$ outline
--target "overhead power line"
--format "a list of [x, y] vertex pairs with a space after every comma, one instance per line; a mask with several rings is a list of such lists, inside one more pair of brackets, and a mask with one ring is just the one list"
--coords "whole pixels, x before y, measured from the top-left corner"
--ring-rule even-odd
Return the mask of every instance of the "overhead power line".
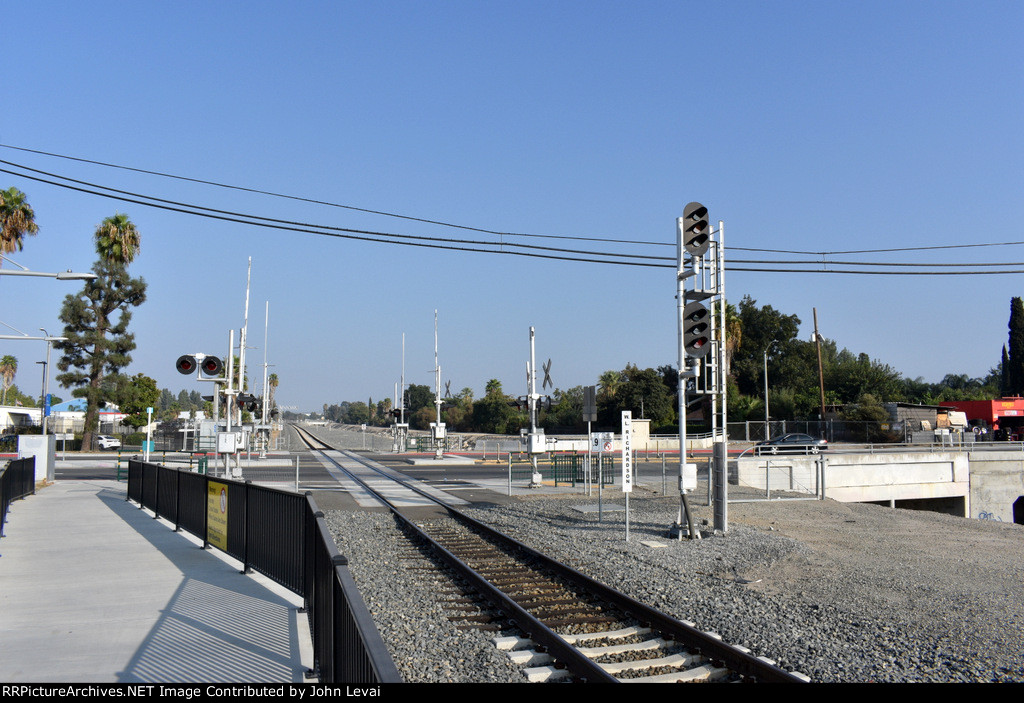
[[10, 145], [0, 144], [0, 147], [62, 159], [150, 175], [221, 188], [280, 198], [394, 218], [501, 236], [586, 241], [675, 247], [674, 243], [560, 235], [506, 232], [464, 225], [342, 204], [305, 197], [283, 194], [270, 191], [144, 169]]
[[[291, 221], [223, 210], [163, 199], [107, 187], [61, 176], [0, 160], [0, 164], [4, 164], [42, 175], [33, 175], [0, 168], [0, 172], [92, 195], [134, 203], [150, 207], [214, 219], [258, 226], [348, 239], [413, 246], [523, 256], [590, 263], [605, 263], [647, 267], [672, 266], [643, 259], [674, 260], [674, 257], [654, 257], [641, 255], [568, 249], [509, 242], [496, 242], [432, 237], [347, 228]], [[57, 178], [68, 182], [62, 183], [51, 178]]]
[[[24, 172], [0, 168], [2, 173], [92, 195], [200, 217], [281, 230], [371, 242], [428, 248], [530, 257], [566, 261], [660, 268], [676, 268], [675, 256], [663, 256], [547, 246], [506, 241], [504, 237], [527, 237], [597, 242], [608, 244], [627, 244], [672, 246], [676, 244], [587, 237], [509, 233], [377, 211], [168, 174], [0, 144], [0, 147], [231, 189], [348, 209], [498, 236], [498, 241], [415, 235], [349, 228], [287, 220], [197, 205], [114, 188], [41, 170], [4, 160], [0, 163]], [[838, 261], [825, 258], [842, 255], [917, 251], [945, 249], [1021, 245], [1024, 241], [957, 245], [821, 252], [740, 247], [729, 247], [727, 251], [743, 251], [820, 257], [809, 260], [731, 259], [726, 269], [731, 272], [938, 276], [961, 275], [1000, 275], [1024, 273], [1024, 266], [1024, 262], [943, 263]], [[865, 271], [851, 266], [869, 267]]]
[[789, 250], [737, 247], [730, 247], [731, 250], [783, 254], [794, 254], [816, 256], [828, 256], [879, 253], [890, 253], [916, 251], [944, 250], [969, 248], [977, 248], [1024, 245], [1024, 241], [1015, 241], [1012, 242], [970, 243], [951, 245], [936, 245], [908, 247], [836, 251], [811, 251]]

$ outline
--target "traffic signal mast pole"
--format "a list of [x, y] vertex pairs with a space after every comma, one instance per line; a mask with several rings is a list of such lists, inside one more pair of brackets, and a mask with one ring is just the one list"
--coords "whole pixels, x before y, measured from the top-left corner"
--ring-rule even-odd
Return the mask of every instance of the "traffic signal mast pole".
[[696, 375], [696, 369], [689, 365], [685, 341], [685, 319], [686, 297], [685, 285], [686, 279], [693, 276], [695, 272], [691, 269], [687, 269], [684, 262], [684, 235], [686, 224], [686, 217], [677, 218], [677, 290], [676, 294], [678, 314], [678, 382], [677, 390], [678, 402], [680, 449], [679, 454], [679, 471], [680, 509], [675, 527], [678, 539], [682, 539], [682, 527], [684, 515], [687, 521], [688, 533], [691, 539], [694, 534], [693, 521], [689, 511], [686, 492], [684, 488], [686, 467], [687, 441], [686, 415], [687, 411], [686, 394], [686, 380]]
[[434, 330], [435, 334], [435, 404], [436, 408], [434, 433], [435, 449], [435, 459], [439, 460], [443, 459], [444, 451], [445, 434], [443, 426], [441, 422], [441, 412], [442, 402], [440, 389], [441, 379], [441, 368], [439, 364], [438, 353], [438, 317], [437, 310], [435, 310]]
[[[697, 488], [696, 464], [687, 461], [687, 414], [691, 407], [710, 410], [714, 451], [709, 466], [709, 505], [711, 501], [711, 486], [715, 485], [715, 530], [726, 531], [725, 500], [727, 461], [725, 398], [725, 305], [723, 279], [722, 223], [720, 222], [717, 241], [712, 237], [707, 208], [693, 201], [684, 208], [683, 217], [677, 219], [677, 284], [676, 293], [679, 325], [678, 336], [678, 392], [680, 439], [679, 470], [680, 511], [673, 529], [681, 540], [686, 519], [686, 534], [691, 539], [699, 539], [700, 535], [694, 528], [686, 496]], [[723, 435], [719, 441], [719, 427]], [[719, 306], [716, 317], [715, 304]]]
[[537, 431], [537, 404], [538, 396], [535, 389], [536, 374], [535, 351], [535, 332], [534, 327], [530, 326], [530, 360], [527, 371], [528, 375], [529, 409], [530, 422], [529, 453], [533, 475], [538, 474], [538, 464], [535, 444]]
[[724, 533], [728, 530], [728, 445], [727, 404], [727, 382], [729, 370], [727, 348], [726, 303], [724, 277], [725, 268], [724, 247], [724, 222], [720, 220], [716, 250], [717, 258], [717, 285], [719, 296], [719, 310], [718, 331], [715, 350], [718, 355], [716, 393], [713, 398], [720, 398], [720, 414], [714, 415], [721, 418], [721, 440], [716, 433], [713, 438], [713, 461], [711, 465], [714, 471], [714, 478], [709, 468], [709, 495], [714, 483], [714, 528]]

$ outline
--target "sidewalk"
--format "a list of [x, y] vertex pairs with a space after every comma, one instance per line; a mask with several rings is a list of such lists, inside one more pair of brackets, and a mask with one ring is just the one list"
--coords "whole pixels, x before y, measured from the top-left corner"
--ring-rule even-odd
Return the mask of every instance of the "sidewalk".
[[304, 673], [313, 663], [306, 615], [297, 611], [302, 599], [258, 574], [241, 575], [239, 563], [215, 549], [200, 550], [201, 542], [126, 500], [126, 483], [107, 480], [68, 481], [52, 484], [12, 504], [0, 549], [0, 682], [247, 683], [304, 682]]

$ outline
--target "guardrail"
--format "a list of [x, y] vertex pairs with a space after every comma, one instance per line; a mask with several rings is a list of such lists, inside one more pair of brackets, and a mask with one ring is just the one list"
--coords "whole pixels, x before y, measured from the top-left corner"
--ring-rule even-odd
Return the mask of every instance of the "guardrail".
[[394, 683], [403, 681], [347, 568], [347, 560], [340, 554], [310, 493], [303, 495], [239, 481], [131, 460], [129, 464], [127, 497], [169, 521], [203, 540], [203, 547], [214, 546], [243, 563], [243, 572], [257, 571], [303, 598], [314, 648], [314, 667], [310, 674], [324, 683]]
[[3, 528], [6, 522], [7, 513], [10, 505], [13, 501], [34, 493], [35, 489], [35, 456], [11, 460], [0, 472], [0, 537], [3, 537]]

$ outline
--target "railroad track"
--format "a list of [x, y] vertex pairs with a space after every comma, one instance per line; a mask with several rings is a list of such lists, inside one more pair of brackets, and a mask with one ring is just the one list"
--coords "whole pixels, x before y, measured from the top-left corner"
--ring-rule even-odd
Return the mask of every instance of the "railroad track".
[[[516, 634], [496, 637], [494, 643], [522, 667], [529, 681], [630, 682], [806, 682], [808, 678], [798, 673], [789, 672], [743, 648], [724, 643], [720, 637], [643, 604], [495, 530], [430, 495], [412, 481], [389, 477], [404, 487], [444, 508], [442, 516], [428, 520], [412, 520], [390, 499], [378, 495], [418, 544], [450, 569], [472, 592], [449, 603], [450, 610], [463, 609], [467, 614], [461, 616], [475, 625]], [[325, 452], [334, 450], [304, 429], [296, 428], [310, 449]], [[371, 469], [374, 464], [351, 452], [341, 452]], [[366, 478], [352, 477], [372, 491]]]

